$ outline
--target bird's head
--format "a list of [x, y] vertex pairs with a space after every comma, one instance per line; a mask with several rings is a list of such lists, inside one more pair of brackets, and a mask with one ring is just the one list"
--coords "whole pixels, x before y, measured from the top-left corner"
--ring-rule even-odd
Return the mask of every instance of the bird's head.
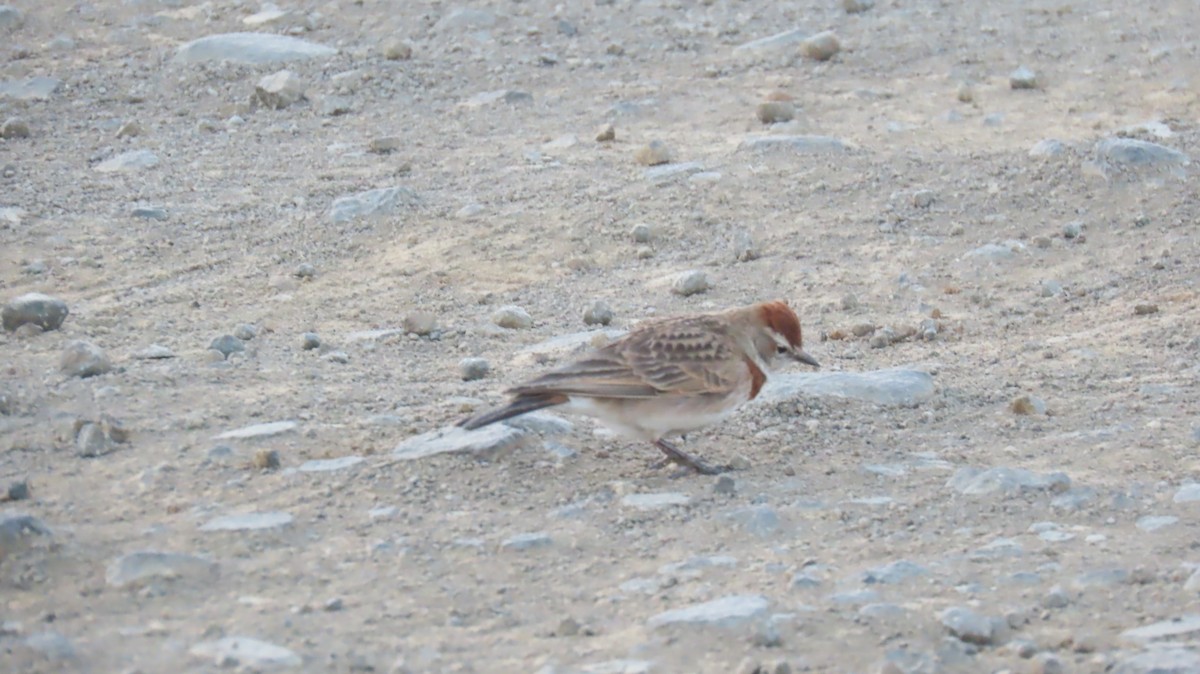
[[760, 339], [759, 350], [765, 361], [770, 362], [775, 358], [786, 357], [816, 368], [820, 365], [814, 358], [803, 350], [802, 330], [796, 313], [782, 299], [754, 305], [755, 317], [765, 336], [770, 339], [770, 343], [765, 339]]

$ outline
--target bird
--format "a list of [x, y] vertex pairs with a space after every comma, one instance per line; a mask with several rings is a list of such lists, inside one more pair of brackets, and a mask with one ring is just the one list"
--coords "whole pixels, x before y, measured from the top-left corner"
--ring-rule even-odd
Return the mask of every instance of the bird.
[[645, 321], [623, 336], [537, 377], [508, 389], [509, 401], [504, 405], [461, 420], [457, 425], [470, 431], [544, 408], [558, 408], [567, 413], [589, 416], [626, 438], [650, 442], [666, 456], [659, 465], [674, 463], [701, 474], [711, 475], [725, 471], [685, 452], [665, 439], [717, 423], [759, 394], [775, 361], [782, 357], [817, 368], [820, 364], [804, 350], [800, 320], [785, 300], [772, 300], [715, 312], [683, 315]]

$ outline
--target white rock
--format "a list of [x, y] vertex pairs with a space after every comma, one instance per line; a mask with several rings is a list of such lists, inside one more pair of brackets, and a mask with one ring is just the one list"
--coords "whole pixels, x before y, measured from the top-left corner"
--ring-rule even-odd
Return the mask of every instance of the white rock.
[[927, 373], [915, 370], [899, 369], [889, 369], [858, 373], [844, 372], [783, 373], [771, 376], [755, 402], [771, 402], [803, 396], [821, 397], [826, 396], [854, 399], [881, 405], [915, 405], [932, 398], [934, 391], [933, 377]]
[[158, 156], [149, 150], [136, 150], [119, 154], [101, 162], [95, 166], [93, 170], [104, 173], [135, 171], [155, 167], [159, 162]]
[[1185, 636], [1200, 635], [1200, 614], [1183, 615], [1177, 619], [1162, 621], [1127, 630], [1121, 633], [1121, 637], [1126, 640], [1139, 643], [1166, 639], [1172, 639]]
[[491, 318], [494, 324], [500, 327], [513, 330], [522, 329], [527, 329], [533, 327], [533, 320], [526, 310], [521, 307], [512, 305], [508, 305], [499, 308], [493, 313]]
[[689, 505], [691, 498], [687, 494], [672, 492], [654, 493], [626, 494], [621, 501], [622, 505], [640, 510], [654, 510], [669, 507]]
[[220, 571], [217, 563], [205, 558], [186, 554], [155, 551], [139, 551], [124, 555], [112, 561], [106, 569], [106, 583], [117, 588], [142, 585], [145, 581], [155, 579], [174, 579], [185, 578], [195, 580], [213, 580]]
[[450, 453], [461, 453], [488, 456], [513, 449], [522, 442], [526, 434], [521, 430], [505, 424], [495, 424], [475, 430], [468, 430], [455, 426], [448, 427], [429, 432], [404, 440], [393, 450], [392, 455], [397, 458], [407, 460], [420, 459], [439, 454]]
[[735, 627], [766, 616], [769, 606], [769, 601], [761, 595], [733, 595], [679, 609], [670, 610], [651, 617], [648, 623], [651, 628], [659, 628], [678, 625], [688, 625], [726, 627]]
[[287, 420], [253, 425], [221, 433], [213, 438], [217, 440], [226, 439], [242, 439], [268, 437], [291, 431], [299, 427], [296, 421]]
[[180, 47], [174, 59], [176, 63], [197, 63], [226, 61], [245, 64], [271, 64], [337, 55], [337, 50], [326, 46], [292, 37], [268, 33], [256, 33], [250, 32], [212, 35], [189, 42]]
[[256, 99], [267, 108], [276, 109], [282, 109], [287, 107], [303, 98], [305, 91], [303, 82], [299, 76], [288, 70], [282, 70], [275, 73], [262, 77], [256, 85], [255, 94]]
[[417, 205], [421, 200], [412, 189], [397, 187], [375, 189], [337, 198], [331, 204], [329, 216], [333, 223], [341, 223], [360, 218], [373, 216], [394, 214]]
[[268, 511], [224, 516], [216, 518], [200, 526], [200, 531], [250, 531], [270, 529], [286, 526], [292, 522], [294, 518], [290, 513], [275, 511]]
[[302, 658], [289, 649], [253, 638], [236, 636], [197, 644], [188, 651], [194, 657], [204, 659], [220, 667], [234, 666], [243, 670], [259, 670], [293, 668], [300, 667], [303, 663]]
[[345, 456], [332, 459], [316, 460], [309, 460], [297, 467], [300, 472], [327, 472], [345, 469], [363, 462], [365, 459], [359, 456]]
[[751, 56], [757, 56], [772, 52], [781, 51], [789, 47], [801, 43], [810, 33], [799, 28], [795, 28], [790, 30], [754, 40], [734, 47], [733, 54], [740, 57]]

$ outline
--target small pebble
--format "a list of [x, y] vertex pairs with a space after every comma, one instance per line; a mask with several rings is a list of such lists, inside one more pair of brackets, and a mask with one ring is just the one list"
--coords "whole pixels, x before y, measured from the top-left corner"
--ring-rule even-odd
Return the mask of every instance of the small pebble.
[[652, 230], [649, 224], [639, 223], [634, 225], [631, 231], [631, 236], [636, 243], [649, 243], [652, 237]]
[[492, 315], [492, 319], [493, 323], [500, 327], [508, 329], [527, 329], [532, 327], [533, 323], [532, 319], [528, 312], [522, 308], [514, 305], [509, 305], [497, 309]]
[[490, 372], [490, 364], [485, 358], [472, 357], [462, 359], [459, 363], [459, 369], [461, 377], [463, 381], [472, 381], [485, 378]]
[[1045, 401], [1038, 397], [1027, 395], [1023, 395], [1014, 399], [1010, 405], [1010, 409], [1013, 414], [1020, 415], [1042, 415], [1046, 413], [1047, 407]]
[[855, 14], [867, 11], [873, 7], [875, 3], [875, 0], [843, 0], [843, 5], [844, 11], [849, 14]]
[[1036, 74], [1031, 70], [1023, 66], [1019, 67], [1010, 74], [1010, 87], [1015, 90], [1035, 89], [1039, 86]]
[[389, 38], [381, 45], [381, 50], [385, 58], [389, 60], [408, 60], [412, 58], [413, 52], [412, 46], [403, 40], [396, 38]]
[[316, 274], [315, 266], [309, 263], [302, 263], [297, 266], [293, 272], [293, 276], [301, 279], [308, 280], [315, 278]]
[[840, 43], [834, 33], [830, 31], [825, 31], [816, 34], [804, 40], [801, 44], [801, 53], [805, 56], [814, 60], [823, 61], [829, 60], [840, 51]]
[[243, 323], [236, 326], [233, 332], [233, 336], [242, 341], [249, 341], [253, 339], [257, 336], [257, 327], [251, 324], [247, 324]]
[[1061, 661], [1055, 656], [1049, 653], [1040, 653], [1033, 658], [1030, 670], [1031, 674], [1062, 674], [1064, 670]]
[[118, 130], [116, 135], [118, 138], [135, 137], [141, 135], [142, 129], [140, 125], [135, 121], [128, 121], [121, 125]]
[[611, 307], [605, 302], [601, 300], [597, 300], [590, 305], [583, 313], [583, 320], [586, 325], [609, 325], [614, 317]]
[[67, 344], [60, 357], [60, 370], [68, 376], [84, 378], [105, 374], [113, 369], [113, 365], [103, 350], [94, 344], [80, 339]]
[[1158, 305], [1154, 304], [1137, 304], [1134, 309], [1134, 315], [1143, 316], [1158, 313], [1159, 309]]
[[29, 138], [31, 135], [31, 130], [28, 124], [22, 120], [17, 118], [9, 118], [0, 125], [0, 138], [11, 140], [14, 139]]
[[1062, 231], [1064, 238], [1069, 239], [1074, 239], [1079, 237], [1082, 232], [1083, 224], [1078, 221], [1072, 221], [1065, 224]]
[[933, 191], [929, 190], [919, 190], [913, 193], [912, 200], [913, 205], [918, 208], [929, 208], [935, 200], [935, 195]]
[[304, 350], [311, 350], [319, 348], [321, 345], [321, 339], [316, 333], [310, 332], [306, 332], [301, 335], [301, 348]]
[[606, 124], [599, 129], [595, 138], [597, 142], [610, 142], [616, 139], [615, 127], [611, 124]]
[[244, 343], [239, 339], [232, 335], [224, 335], [217, 338], [212, 341], [209, 348], [220, 353], [223, 358], [228, 358], [230, 354], [237, 352], [242, 352], [246, 349]]
[[714, 493], [720, 494], [731, 495], [736, 494], [736, 484], [734, 479], [728, 475], [719, 475], [714, 482]]
[[26, 500], [30, 498], [30, 491], [28, 481], [24, 480], [20, 480], [10, 484], [7, 491], [5, 499], [1, 500], [13, 501]]
[[675, 278], [671, 285], [671, 291], [675, 294], [682, 296], [689, 296], [705, 292], [712, 287], [709, 278], [705, 272], [698, 270], [693, 270], [684, 272]]
[[975, 94], [973, 86], [967, 82], [961, 82], [958, 86], [956, 93], [957, 101], [964, 103], [970, 103], [974, 101]]
[[673, 159], [673, 155], [669, 148], [662, 141], [654, 140], [638, 149], [635, 153], [634, 157], [636, 162], [645, 166], [652, 166], [670, 163]]

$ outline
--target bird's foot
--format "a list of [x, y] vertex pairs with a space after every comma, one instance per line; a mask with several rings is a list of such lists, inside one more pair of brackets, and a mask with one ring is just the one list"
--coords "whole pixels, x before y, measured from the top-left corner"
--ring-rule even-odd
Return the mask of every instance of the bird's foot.
[[671, 463], [677, 464], [687, 469], [671, 476], [677, 478], [692, 472], [704, 475], [716, 475], [730, 470], [730, 466], [714, 466], [675, 447], [667, 442], [660, 440], [654, 443], [666, 456], [661, 460], [655, 463], [654, 467], [661, 468]]

